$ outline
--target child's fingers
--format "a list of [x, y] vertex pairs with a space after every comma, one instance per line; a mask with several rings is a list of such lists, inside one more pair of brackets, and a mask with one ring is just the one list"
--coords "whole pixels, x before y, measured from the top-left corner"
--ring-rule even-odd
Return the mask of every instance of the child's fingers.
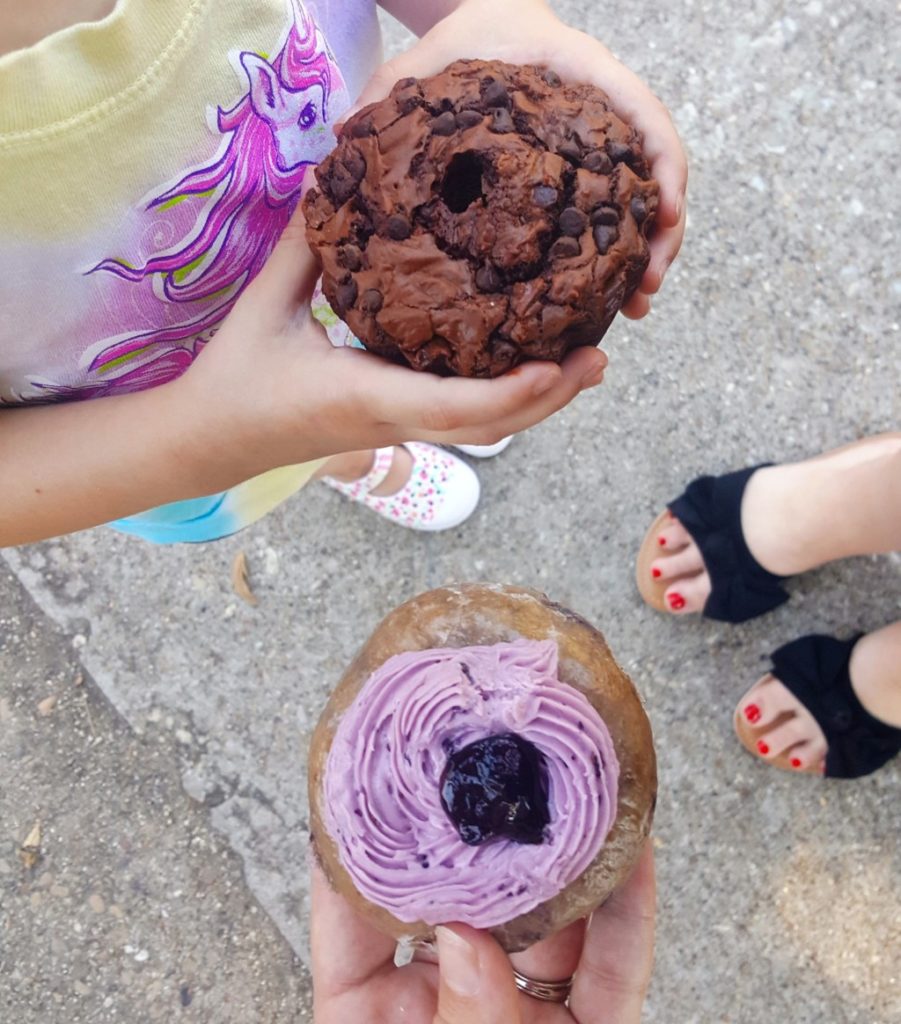
[[366, 372], [353, 374], [353, 385], [358, 391], [357, 400], [365, 403], [370, 415], [381, 422], [395, 424], [406, 439], [433, 441], [459, 440], [480, 443], [487, 437], [496, 441], [507, 434], [535, 424], [566, 404], [584, 387], [599, 382], [607, 360], [605, 354], [591, 347], [573, 352], [562, 365], [537, 361], [527, 363], [496, 379], [441, 378], [431, 374], [419, 374], [386, 364], [369, 363]]
[[[661, 190], [658, 223], [663, 227], [676, 227], [682, 218], [688, 171], [687, 162], [680, 139], [667, 109], [640, 78], [617, 60], [597, 40], [575, 30], [573, 44], [566, 52], [565, 59], [571, 78], [588, 77], [608, 94], [617, 113], [642, 132], [644, 153]], [[599, 64], [599, 51], [608, 58]]]
[[671, 262], [677, 254], [681, 240], [688, 172], [686, 157], [680, 139], [667, 109], [642, 80], [620, 62], [597, 40], [577, 30], [569, 30], [566, 46], [559, 46], [548, 61], [571, 81], [590, 80], [607, 93], [617, 114], [637, 128], [643, 134], [643, 150], [660, 188], [656, 242], [651, 246]]
[[307, 244], [305, 234], [306, 226], [300, 203], [283, 231], [279, 240], [262, 269], [248, 288], [247, 295], [253, 297], [255, 316], [264, 317], [268, 323], [282, 324], [293, 316], [302, 304], [308, 302], [320, 271], [318, 262]]
[[686, 211], [683, 205], [679, 222], [673, 227], [655, 227], [650, 242], [650, 260], [649, 265], [643, 276], [640, 288], [645, 294], [655, 294], [660, 288], [666, 273], [679, 251], [684, 237], [686, 222]]

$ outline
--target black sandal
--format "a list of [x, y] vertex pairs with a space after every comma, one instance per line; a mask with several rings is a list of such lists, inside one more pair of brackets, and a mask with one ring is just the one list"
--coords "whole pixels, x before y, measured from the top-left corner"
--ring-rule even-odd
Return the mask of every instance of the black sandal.
[[[863, 633], [845, 642], [829, 636], [815, 634], [800, 638], [781, 647], [772, 654], [772, 674], [805, 706], [822, 730], [828, 746], [825, 762], [825, 777], [856, 778], [875, 772], [901, 751], [901, 730], [874, 717], [861, 704], [851, 684], [849, 666], [852, 649]], [[759, 739], [774, 727], [771, 722], [764, 730], [751, 725], [736, 711], [735, 727], [739, 740], [757, 758]], [[774, 758], [767, 758], [767, 763], [793, 771], [789, 751]], [[746, 703], [744, 697], [738, 708]]]
[[[681, 496], [669, 503], [668, 509], [689, 533], [701, 552], [713, 588], [701, 613], [707, 618], [734, 623], [742, 622], [777, 608], [789, 599], [789, 595], [781, 585], [787, 577], [778, 576], [762, 568], [748, 549], [741, 528], [741, 502], [747, 482], [756, 470], [771, 463], [767, 463], [715, 477], [704, 476], [692, 481]], [[650, 573], [651, 562], [661, 553], [656, 539], [668, 516], [664, 511], [652, 525], [640, 549], [637, 564], [637, 583], [645, 601], [659, 610], [666, 611], [663, 594], [673, 580], [653, 580]]]

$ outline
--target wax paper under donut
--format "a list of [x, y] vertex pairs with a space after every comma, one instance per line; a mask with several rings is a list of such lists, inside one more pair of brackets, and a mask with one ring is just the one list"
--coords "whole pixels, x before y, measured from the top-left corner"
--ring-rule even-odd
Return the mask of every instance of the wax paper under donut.
[[[390, 658], [369, 678], [339, 724], [325, 765], [324, 825], [338, 846], [341, 862], [364, 897], [407, 922], [461, 921], [480, 928], [495, 927], [551, 898], [581, 874], [595, 858], [616, 818], [619, 767], [609, 731], [595, 709], [578, 690], [558, 680], [555, 642], [520, 640], [489, 646], [407, 652]], [[492, 734], [513, 732], [532, 742], [543, 753], [548, 774], [550, 819], [544, 843], [530, 846], [499, 838], [479, 846], [465, 845], [441, 804], [440, 784], [448, 753]]]

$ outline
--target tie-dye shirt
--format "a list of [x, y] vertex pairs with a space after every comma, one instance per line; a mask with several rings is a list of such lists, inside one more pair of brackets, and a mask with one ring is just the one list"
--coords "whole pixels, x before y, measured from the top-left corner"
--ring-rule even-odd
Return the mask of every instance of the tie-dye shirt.
[[[137, 391], [173, 379], [190, 365], [267, 258], [296, 205], [306, 168], [322, 160], [334, 142], [331, 128], [379, 61], [380, 39], [374, 0], [121, 0], [108, 18], [55, 33], [35, 46], [0, 57], [0, 405], [85, 399]], [[294, 467], [290, 483], [275, 488], [279, 500], [310, 476], [311, 468]], [[237, 521], [213, 534], [229, 532], [262, 514], [249, 506], [237, 510]]]

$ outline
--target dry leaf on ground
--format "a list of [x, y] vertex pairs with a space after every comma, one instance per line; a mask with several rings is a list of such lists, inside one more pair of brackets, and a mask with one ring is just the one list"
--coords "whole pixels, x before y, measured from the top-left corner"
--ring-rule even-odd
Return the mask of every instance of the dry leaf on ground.
[[40, 821], [36, 821], [28, 835], [19, 848], [19, 856], [26, 869], [30, 869], [34, 867], [40, 858], [41, 854], [41, 839], [42, 837]]
[[54, 695], [50, 695], [39, 702], [37, 708], [39, 713], [43, 716], [47, 716], [51, 714], [55, 708], [58, 702], [58, 698]]
[[245, 552], [241, 550], [234, 558], [231, 576], [233, 589], [237, 595], [250, 605], [256, 606], [259, 602], [250, 585], [248, 564]]

